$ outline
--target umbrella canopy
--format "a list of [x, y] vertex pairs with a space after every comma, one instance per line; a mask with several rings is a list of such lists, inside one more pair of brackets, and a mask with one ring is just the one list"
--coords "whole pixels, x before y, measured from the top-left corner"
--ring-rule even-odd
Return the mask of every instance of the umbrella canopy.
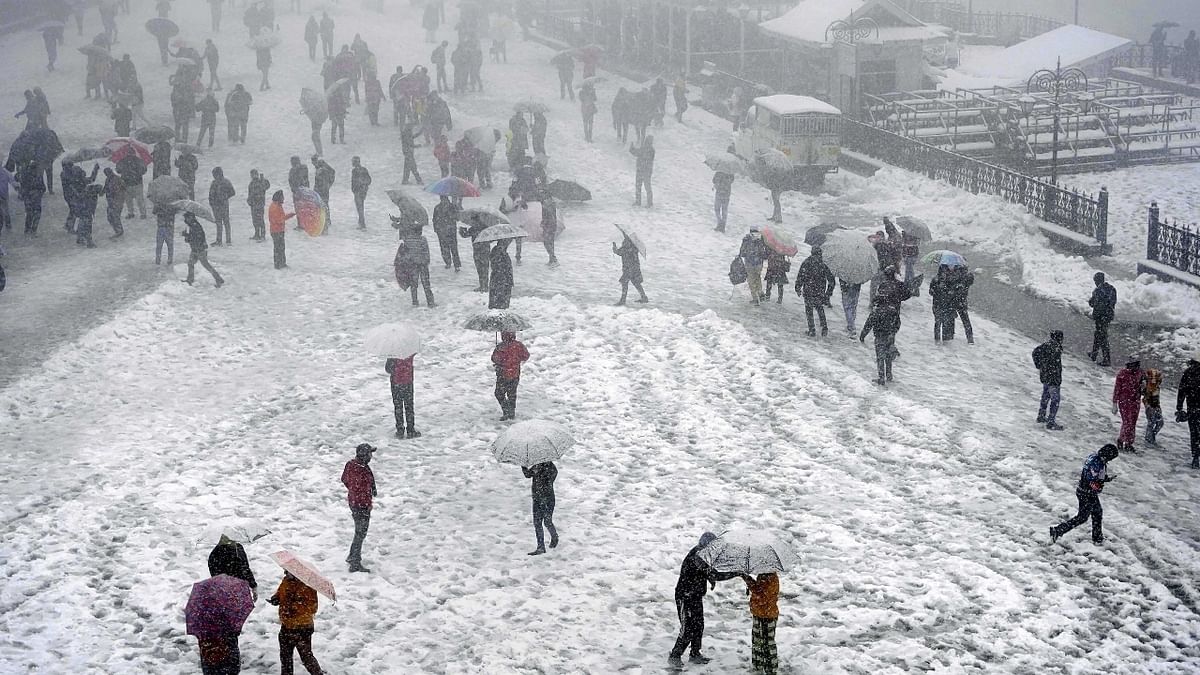
[[125, 137], [119, 137], [108, 140], [102, 147], [107, 150], [109, 159], [115, 164], [125, 158], [128, 154], [133, 153], [137, 155], [147, 166], [153, 162], [150, 148], [139, 142], [131, 138]]
[[397, 80], [391, 87], [391, 93], [393, 97], [397, 96], [418, 96], [422, 94], [425, 87], [424, 79], [413, 73], [408, 73]]
[[[524, 208], [518, 208], [508, 213], [507, 215], [511, 223], [528, 234], [526, 241], [539, 242], [543, 241], [545, 234], [542, 223], [542, 206], [540, 202], [533, 201], [526, 203]], [[555, 237], [565, 229], [561, 216], [557, 219]]]
[[168, 62], [173, 65], [197, 69], [202, 68], [202, 63], [201, 59], [191, 57], [186, 55], [182, 55], [171, 58]]
[[513, 108], [515, 112], [524, 113], [545, 113], [549, 110], [547, 105], [541, 102], [530, 99], [524, 99], [514, 104]]
[[785, 256], [792, 256], [796, 255], [798, 248], [795, 240], [790, 233], [781, 230], [774, 226], [764, 226], [760, 230], [766, 244], [773, 250]]
[[961, 266], [965, 267], [967, 263], [964, 256], [956, 252], [948, 250], [937, 250], [928, 253], [922, 257], [922, 261], [927, 264], [957, 266]]
[[843, 229], [841, 225], [834, 223], [823, 223], [808, 229], [805, 234], [804, 243], [813, 246], [819, 246], [823, 244], [829, 233]]
[[909, 216], [902, 216], [896, 219], [896, 225], [904, 232], [920, 241], [932, 241], [932, 234], [928, 226], [922, 221]]
[[410, 324], [393, 322], [379, 325], [367, 331], [364, 337], [364, 345], [369, 352], [378, 356], [393, 358], [407, 358], [419, 352], [421, 345], [420, 335], [415, 327]]
[[387, 197], [400, 209], [401, 214], [399, 220], [393, 219], [394, 227], [425, 227], [429, 225], [430, 217], [425, 207], [418, 201], [401, 190], [397, 189], [386, 190]]
[[448, 176], [437, 181], [425, 187], [425, 191], [433, 194], [446, 196], [463, 198], [468, 197], [479, 197], [481, 193], [477, 187], [470, 182], [456, 176]]
[[24, 129], [13, 142], [10, 147], [9, 158], [18, 165], [32, 161], [37, 163], [41, 166], [49, 166], [65, 151], [55, 131], [47, 128]]
[[180, 31], [178, 25], [169, 19], [162, 17], [155, 17], [147, 21], [145, 25], [148, 32], [157, 37], [169, 38], [178, 35]]
[[729, 153], [710, 153], [705, 156], [704, 164], [716, 172], [726, 173], [736, 175], [743, 175], [747, 172], [745, 164], [741, 159], [734, 155]]
[[171, 46], [176, 50], [190, 49], [195, 50], [196, 46], [193, 42], [185, 38], [177, 37], [171, 41]]
[[554, 56], [550, 58], [549, 62], [553, 65], [557, 65], [561, 64], [565, 66], [567, 62], [573, 63], [574, 58], [573, 55], [574, 49], [567, 49], [557, 52]]
[[312, 120], [323, 122], [328, 118], [327, 98], [321, 93], [309, 88], [303, 88], [300, 97], [300, 104], [302, 112]]
[[62, 162], [70, 162], [77, 163], [109, 157], [109, 151], [105, 148], [95, 148], [85, 147], [72, 152], [62, 157]]
[[524, 229], [508, 223], [502, 223], [488, 227], [477, 235], [474, 239], [474, 242], [478, 243], [504, 240], [508, 239], [523, 238], [529, 236]]
[[489, 126], [478, 126], [467, 129], [463, 133], [463, 138], [467, 140], [479, 150], [485, 154], [492, 154], [497, 143], [495, 129]]
[[623, 235], [631, 240], [643, 258], [647, 257], [647, 248], [636, 232], [627, 229], [621, 225], [617, 224], [616, 227]]
[[[153, 179], [148, 185], [146, 191], [146, 197], [155, 205], [170, 205], [181, 200], [189, 200], [189, 191], [185, 183], [177, 177], [164, 175]], [[212, 219], [211, 212], [207, 212], [210, 220]]]
[[563, 201], [590, 201], [592, 196], [589, 190], [575, 182], [559, 179], [557, 179], [549, 183], [548, 188], [552, 196], [556, 199]]
[[63, 30], [66, 24], [62, 21], [54, 20], [46, 20], [41, 22], [36, 26], [35, 30], [44, 32], [47, 31]]
[[133, 132], [132, 137], [139, 142], [151, 145], [155, 144], [161, 141], [172, 141], [175, 137], [175, 133], [173, 129], [165, 125], [151, 125], [137, 129]]
[[336, 594], [333, 584], [323, 576], [309, 563], [299, 558], [289, 551], [283, 550], [270, 554], [272, 559], [284, 569], [306, 585], [332, 600], [336, 601]]
[[581, 80], [581, 84], [584, 85], [594, 86], [597, 84], [602, 83], [607, 81], [605, 77], [600, 75], [596, 75], [585, 78]]
[[516, 332], [530, 329], [532, 325], [526, 318], [514, 312], [507, 310], [490, 310], [472, 317], [464, 324], [464, 328], [470, 330], [492, 332]]
[[799, 563], [799, 557], [791, 548], [769, 533], [751, 530], [736, 530], [723, 533], [701, 550], [698, 556], [715, 571], [724, 573], [735, 572], [751, 575], [787, 572]]
[[262, 31], [250, 38], [246, 46], [253, 50], [264, 49], [268, 49], [273, 48], [281, 44], [281, 38], [275, 31]]
[[253, 600], [250, 587], [246, 581], [227, 575], [220, 575], [194, 583], [185, 609], [186, 633], [202, 639], [212, 639], [240, 632], [243, 625], [253, 608]]
[[471, 224], [480, 223], [486, 228], [490, 228], [497, 225], [511, 223], [509, 217], [495, 210], [486, 208], [471, 208], [458, 211], [458, 218], [460, 222]]
[[214, 215], [209, 207], [198, 202], [188, 199], [182, 199], [170, 202], [169, 205], [178, 211], [192, 214], [197, 217], [212, 222], [216, 222]]
[[270, 534], [270, 530], [259, 521], [250, 519], [234, 519], [205, 529], [199, 541], [200, 544], [217, 545], [223, 537], [239, 544], [250, 544]]
[[204, 150], [198, 146], [184, 143], [176, 143], [175, 148], [179, 153], [198, 154], [204, 154]]
[[314, 237], [322, 234], [328, 222], [328, 207], [315, 190], [305, 187], [300, 187], [294, 193], [294, 204], [296, 211], [298, 225], [308, 234]]
[[348, 78], [341, 78], [334, 81], [329, 87], [325, 89], [325, 94], [326, 98], [332, 97], [345, 87], [351, 84], [351, 80]]
[[560, 424], [540, 419], [532, 419], [518, 422], [508, 427], [492, 444], [492, 452], [497, 461], [526, 467], [559, 459], [576, 441], [567, 429]]
[[870, 280], [879, 268], [878, 257], [874, 248], [863, 233], [846, 230], [838, 230], [829, 233], [821, 247], [823, 251], [823, 260], [835, 276], [850, 283], [864, 283]]
[[88, 44], [78, 48], [79, 52], [88, 56], [103, 57], [110, 57], [110, 52], [106, 47], [94, 44]]
[[760, 163], [768, 169], [775, 171], [792, 171], [792, 162], [785, 153], [775, 148], [766, 148], [756, 151], [755, 156], [755, 162]]

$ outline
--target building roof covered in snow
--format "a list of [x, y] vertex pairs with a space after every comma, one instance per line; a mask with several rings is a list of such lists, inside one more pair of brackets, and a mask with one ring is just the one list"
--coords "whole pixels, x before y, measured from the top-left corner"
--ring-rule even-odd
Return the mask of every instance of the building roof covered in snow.
[[1065, 25], [1002, 50], [965, 62], [957, 69], [959, 73], [976, 80], [985, 81], [989, 84], [1012, 85], [1023, 83], [1036, 71], [1042, 69], [1053, 69], [1060, 58], [1063, 67], [1076, 67], [1087, 70], [1089, 66], [1105, 61], [1133, 42], [1128, 39], [1075, 25]]
[[779, 115], [810, 113], [840, 115], [841, 111], [833, 105], [815, 98], [805, 96], [782, 94], [760, 97], [753, 99], [756, 105]]
[[878, 40], [882, 42], [921, 41], [940, 38], [945, 34], [937, 28], [928, 26], [889, 0], [802, 0], [797, 6], [782, 16], [760, 24], [760, 29], [769, 35], [792, 42], [825, 44], [829, 25], [839, 20], [850, 21], [865, 17], [874, 20], [879, 28]]

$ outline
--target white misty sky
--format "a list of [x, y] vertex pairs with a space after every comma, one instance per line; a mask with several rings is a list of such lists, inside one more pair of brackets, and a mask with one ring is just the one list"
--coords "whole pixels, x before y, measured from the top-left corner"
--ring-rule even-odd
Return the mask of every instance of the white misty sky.
[[[1179, 22], [1182, 27], [1173, 29], [1169, 33], [1169, 41], [1181, 43], [1190, 28], [1200, 30], [1200, 3], [1195, 0], [1079, 0], [1081, 24], [1094, 28], [1144, 42], [1148, 39], [1153, 23], [1164, 20]], [[974, 0], [974, 9], [981, 10], [1033, 13], [1069, 21], [1073, 18], [1075, 0]], [[969, 0], [960, 0], [965, 4]]]

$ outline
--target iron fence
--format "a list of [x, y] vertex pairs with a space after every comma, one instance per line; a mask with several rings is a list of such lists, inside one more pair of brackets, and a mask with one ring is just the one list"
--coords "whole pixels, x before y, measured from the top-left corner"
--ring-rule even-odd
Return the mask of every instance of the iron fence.
[[[1135, 44], [1126, 48], [1112, 58], [1109, 63], [1109, 70], [1118, 67], [1141, 69], [1154, 69], [1154, 51], [1152, 46], [1148, 44]], [[1165, 48], [1165, 53], [1163, 65], [1169, 72], [1172, 77], [1189, 77], [1192, 67], [1189, 63], [1184, 50], [1181, 46], [1168, 44]]]
[[996, 195], [1010, 202], [1022, 205], [1032, 214], [1044, 220], [1093, 239], [1103, 247], [1107, 247], [1108, 191], [1103, 188], [1095, 198], [1027, 175], [952, 152], [851, 119], [843, 118], [842, 146], [897, 166], [925, 174], [931, 179], [942, 180], [976, 194], [982, 193]]
[[922, 21], [943, 25], [951, 28], [958, 32], [1008, 40], [1028, 39], [1063, 26], [1064, 22], [1046, 17], [1022, 13], [998, 12], [980, 12], [972, 11], [958, 3], [941, 0], [919, 0], [912, 5], [911, 13]]
[[1195, 224], [1181, 224], [1174, 221], [1170, 223], [1161, 221], [1159, 208], [1156, 202], [1152, 202], [1149, 208], [1147, 246], [1147, 259], [1189, 274], [1200, 276], [1200, 231]]

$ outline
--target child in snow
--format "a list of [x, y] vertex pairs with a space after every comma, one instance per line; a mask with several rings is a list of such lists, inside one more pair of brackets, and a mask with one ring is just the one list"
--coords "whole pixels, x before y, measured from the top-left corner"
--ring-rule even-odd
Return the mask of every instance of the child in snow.
[[767, 267], [764, 282], [765, 286], [764, 301], [768, 301], [772, 295], [773, 289], [777, 288], [778, 292], [777, 303], [781, 305], [785, 286], [788, 282], [787, 273], [790, 269], [790, 262], [787, 256], [768, 248]]
[[750, 608], [753, 618], [752, 643], [752, 666], [755, 672], [773, 675], [777, 674], [779, 663], [775, 635], [776, 626], [779, 615], [778, 605], [779, 587], [778, 575], [774, 573], [764, 573], [755, 578], [744, 574], [742, 578], [746, 584], [750, 598]]
[[278, 607], [280, 623], [279, 641], [282, 675], [291, 675], [293, 671], [293, 652], [298, 651], [303, 665], [311, 675], [321, 675], [323, 672], [312, 651], [312, 638], [314, 631], [314, 617], [318, 607], [318, 600], [316, 591], [285, 570], [284, 577], [275, 594], [268, 599], [269, 603]]

